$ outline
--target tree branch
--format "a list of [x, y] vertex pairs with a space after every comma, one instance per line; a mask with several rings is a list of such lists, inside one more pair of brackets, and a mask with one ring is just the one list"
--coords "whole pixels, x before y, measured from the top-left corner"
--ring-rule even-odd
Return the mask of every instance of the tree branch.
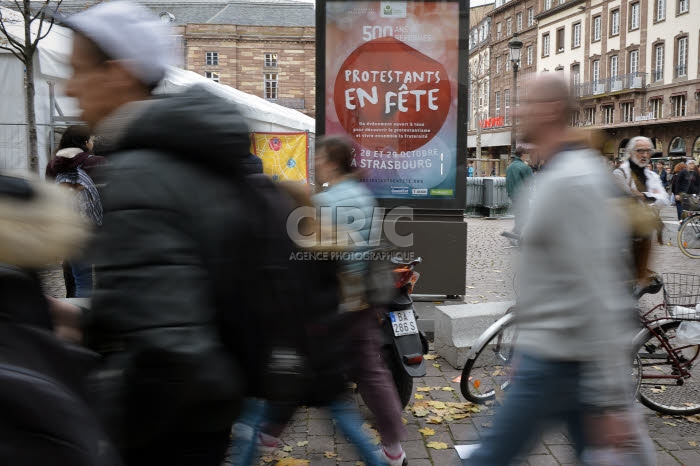
[[0, 31], [5, 37], [8, 43], [19, 52], [22, 53], [24, 48], [23, 44], [12, 37], [9, 32], [6, 28], [5, 21], [6, 21], [0, 14]]
[[18, 58], [22, 63], [26, 63], [24, 58], [21, 54], [21, 53], [12, 48], [4, 46], [5, 45], [0, 45], [0, 50], [6, 50], [10, 52]]
[[63, 0], [58, 1], [52, 15], [50, 16], [50, 20], [48, 20], [49, 26], [46, 32], [42, 36], [41, 31], [43, 26], [46, 21], [46, 8], [48, 8], [49, 0], [47, 0], [42, 16], [40, 25], [36, 40], [34, 41], [33, 46], [36, 47], [37, 43], [41, 40], [48, 36], [53, 27], [55, 23], [55, 14], [60, 6]]

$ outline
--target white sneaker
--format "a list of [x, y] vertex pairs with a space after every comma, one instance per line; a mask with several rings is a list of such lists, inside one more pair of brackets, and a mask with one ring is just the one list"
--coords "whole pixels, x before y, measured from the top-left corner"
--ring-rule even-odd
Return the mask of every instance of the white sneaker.
[[380, 448], [379, 450], [375, 450], [378, 460], [390, 466], [405, 466], [408, 464], [405, 452], [402, 448], [401, 454], [395, 457], [388, 455], [384, 448]]
[[455, 445], [455, 449], [457, 452], [460, 459], [469, 459], [473, 453], [475, 451], [479, 448], [480, 444], [472, 444], [468, 445]]
[[260, 432], [257, 437], [256, 441], [258, 452], [262, 455], [270, 455], [276, 451], [284, 446], [280, 439]]

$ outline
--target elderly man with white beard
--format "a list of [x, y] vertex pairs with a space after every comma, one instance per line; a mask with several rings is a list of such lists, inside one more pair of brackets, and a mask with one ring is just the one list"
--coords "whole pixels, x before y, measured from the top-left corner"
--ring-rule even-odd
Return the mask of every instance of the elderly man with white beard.
[[[639, 136], [631, 138], [625, 149], [626, 160], [622, 165], [613, 171], [614, 178], [617, 184], [622, 191], [637, 199], [642, 203], [648, 205], [657, 219], [657, 242], [662, 243], [663, 224], [659, 215], [659, 209], [663, 206], [668, 204], [668, 195], [663, 187], [660, 177], [650, 167], [650, 160], [654, 150], [650, 139], [643, 136]], [[636, 250], [633, 254], [636, 262], [637, 276], [645, 276], [647, 280], [641, 279], [638, 285], [643, 288], [651, 281], [655, 274], [647, 268], [647, 264], [652, 241], [650, 236], [635, 238], [634, 245]]]

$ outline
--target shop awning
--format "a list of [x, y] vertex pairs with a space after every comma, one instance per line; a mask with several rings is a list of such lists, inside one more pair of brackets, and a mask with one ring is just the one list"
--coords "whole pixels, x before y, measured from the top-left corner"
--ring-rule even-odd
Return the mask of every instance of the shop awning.
[[[499, 132], [485, 132], [481, 134], [481, 147], [510, 146], [510, 141], [511, 135], [510, 131], [503, 131]], [[476, 135], [468, 135], [468, 148], [472, 148], [476, 147]]]

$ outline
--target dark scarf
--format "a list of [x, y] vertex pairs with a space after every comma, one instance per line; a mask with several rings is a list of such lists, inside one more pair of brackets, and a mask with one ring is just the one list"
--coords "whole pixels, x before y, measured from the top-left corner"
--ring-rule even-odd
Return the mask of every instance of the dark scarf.
[[83, 165], [90, 155], [90, 152], [83, 152], [71, 158], [58, 156], [54, 157], [47, 166], [46, 171], [46, 177], [55, 178], [59, 173], [70, 172]]
[[632, 176], [638, 191], [641, 193], [647, 191], [646, 183], [647, 179], [645, 172], [645, 168], [638, 165], [630, 158], [629, 163], [631, 171]]

